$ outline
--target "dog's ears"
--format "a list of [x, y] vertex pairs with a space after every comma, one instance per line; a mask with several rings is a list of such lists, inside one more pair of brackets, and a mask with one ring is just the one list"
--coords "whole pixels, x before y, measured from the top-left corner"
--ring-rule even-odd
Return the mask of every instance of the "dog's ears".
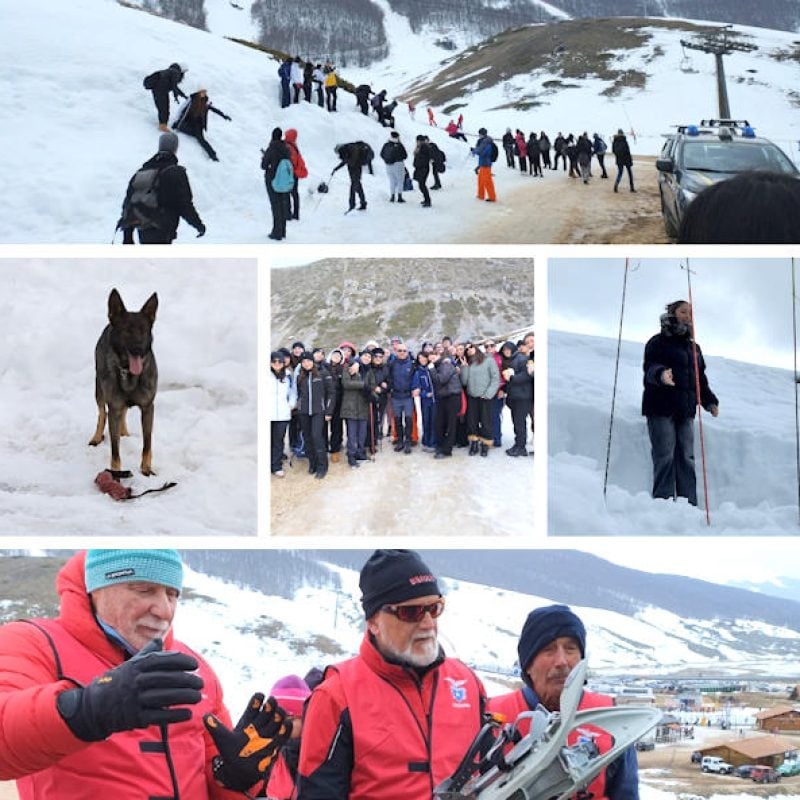
[[140, 312], [146, 315], [151, 322], [151, 324], [155, 321], [158, 304], [158, 300], [157, 293], [154, 292], [143, 306]]
[[113, 287], [108, 299], [108, 313], [109, 321], [113, 324], [114, 319], [127, 312], [119, 292]]

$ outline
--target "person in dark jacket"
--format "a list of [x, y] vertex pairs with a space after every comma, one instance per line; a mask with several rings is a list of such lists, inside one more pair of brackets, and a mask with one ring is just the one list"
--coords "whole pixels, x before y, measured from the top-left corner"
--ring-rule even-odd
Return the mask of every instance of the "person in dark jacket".
[[433, 143], [426, 137], [431, 156], [431, 167], [434, 180], [431, 190], [440, 190], [442, 185], [439, 176], [445, 172], [446, 166], [446, 154], [434, 143]]
[[360, 200], [359, 210], [366, 210], [367, 204], [361, 180], [363, 167], [367, 166], [370, 174], [373, 174], [372, 161], [374, 154], [371, 147], [365, 142], [360, 141], [350, 143], [338, 144], [333, 148], [340, 159], [340, 164], [335, 167], [331, 174], [346, 166], [350, 178], [349, 211], [354, 210], [356, 197]]
[[314, 65], [311, 61], [307, 61], [304, 66], [303, 71], [303, 88], [304, 98], [306, 102], [311, 102]]
[[456, 435], [457, 418], [461, 407], [462, 397], [462, 388], [460, 378], [460, 370], [453, 358], [446, 354], [440, 355], [435, 353], [430, 356], [428, 368], [430, 372], [437, 400], [435, 420], [435, 426], [437, 449], [434, 458], [440, 459], [452, 456], [452, 450], [455, 443]]
[[291, 159], [291, 154], [287, 145], [283, 138], [283, 130], [277, 126], [272, 132], [270, 144], [262, 153], [261, 167], [264, 171], [265, 184], [269, 199], [272, 213], [273, 223], [269, 238], [275, 240], [283, 240], [286, 235], [286, 224], [289, 214], [289, 192], [277, 192], [272, 185], [279, 163], [284, 159]]
[[432, 156], [430, 147], [426, 136], [421, 134], [416, 136], [416, 146], [414, 151], [413, 164], [413, 178], [417, 183], [423, 198], [421, 205], [424, 207], [430, 207], [431, 203], [430, 194], [426, 182], [430, 173], [431, 159]]
[[378, 122], [383, 126], [384, 110], [384, 105], [387, 95], [387, 90], [384, 89], [376, 93], [375, 93], [370, 102], [371, 105], [377, 116]]
[[593, 150], [592, 143], [585, 131], [579, 137], [576, 144], [576, 157], [579, 173], [583, 183], [588, 184], [591, 174], [591, 159]]
[[515, 151], [515, 138], [510, 128], [507, 128], [502, 138], [502, 144], [506, 157], [508, 167], [515, 168], [515, 163], [514, 159]]
[[602, 171], [601, 178], [606, 179], [608, 175], [604, 164], [605, 154], [607, 150], [607, 144], [598, 133], [593, 133], [592, 150]]
[[[709, 387], [702, 352], [693, 339], [692, 309], [688, 302], [679, 300], [666, 305], [666, 312], [660, 316], [661, 332], [650, 339], [645, 346], [644, 361], [642, 413], [647, 419], [654, 473], [652, 494], [654, 498], [686, 497], [691, 505], [697, 505], [696, 479], [694, 465], [694, 442], [693, 423], [698, 403], [715, 418], [718, 414], [719, 401]], [[696, 389], [699, 384], [699, 399]]]
[[360, 84], [355, 90], [355, 95], [356, 103], [362, 114], [368, 116], [369, 112], [369, 98], [373, 93], [373, 92], [370, 86], [366, 84]]
[[349, 467], [354, 468], [359, 466], [358, 462], [368, 458], [365, 451], [371, 411], [371, 394], [376, 382], [371, 368], [372, 356], [370, 351], [365, 349], [360, 353], [359, 358], [344, 366], [342, 374], [342, 397], [341, 414], [347, 425], [347, 455]]
[[182, 218], [198, 231], [198, 238], [205, 234], [206, 228], [193, 204], [192, 194], [185, 168], [179, 165], [176, 153], [179, 141], [177, 135], [171, 132], [160, 134], [159, 141], [159, 152], [142, 165], [143, 169], [158, 169], [157, 206], [152, 224], [145, 227], [135, 224], [130, 218], [130, 199], [133, 192], [133, 177], [129, 183], [122, 209], [122, 215], [117, 226], [123, 230], [123, 244], [133, 244], [133, 230], [137, 230], [140, 244], [169, 244], [176, 238], [179, 219]]
[[326, 476], [328, 469], [328, 460], [324, 440], [324, 424], [331, 419], [333, 399], [332, 381], [330, 375], [321, 373], [315, 365], [312, 352], [304, 351], [301, 356], [300, 365], [297, 382], [297, 413], [302, 431], [306, 454], [309, 464], [309, 474], [314, 474], [319, 480]]
[[541, 162], [541, 153], [539, 140], [535, 132], [531, 132], [527, 141], [527, 150], [529, 161], [529, 173], [535, 177], [543, 177]]
[[290, 88], [292, 65], [292, 59], [287, 57], [278, 69], [278, 74], [280, 79], [281, 93], [281, 107], [286, 109], [291, 103], [291, 97]]
[[631, 192], [635, 192], [633, 175], [632, 174], [632, 157], [628, 142], [622, 129], [618, 129], [617, 133], [612, 140], [612, 151], [616, 158], [617, 172], [617, 176], [614, 185], [614, 192], [618, 192], [618, 187], [623, 175], [623, 170], [627, 170]]
[[375, 384], [373, 390], [373, 428], [375, 440], [380, 441], [383, 437], [383, 424], [388, 401], [389, 381], [389, 367], [384, 361], [385, 352], [383, 348], [377, 347], [372, 349], [372, 368]]
[[397, 452], [411, 453], [411, 446], [413, 403], [411, 392], [411, 385], [414, 369], [414, 364], [406, 344], [401, 342], [397, 345], [394, 358], [389, 361], [388, 383], [392, 403], [397, 439], [393, 449]]
[[339, 462], [343, 439], [343, 422], [341, 414], [342, 393], [343, 354], [340, 349], [336, 348], [329, 354], [328, 369], [331, 376], [334, 398], [331, 419], [329, 427], [328, 451], [334, 464]]
[[398, 100], [394, 100], [384, 106], [383, 111], [383, 116], [381, 122], [382, 126], [387, 127], [395, 127], [395, 120], [394, 113], [398, 104]]
[[420, 405], [422, 428], [423, 432], [422, 439], [423, 450], [427, 452], [434, 452], [436, 447], [435, 422], [436, 400], [432, 377], [428, 368], [430, 361], [430, 354], [422, 351], [417, 354], [415, 371], [412, 377], [412, 396], [420, 398]]
[[505, 381], [505, 402], [511, 412], [514, 434], [514, 446], [506, 450], [506, 454], [513, 457], [527, 457], [528, 453], [526, 445], [527, 437], [527, 419], [533, 401], [534, 379], [532, 362], [529, 366], [528, 356], [518, 350], [514, 342], [506, 340], [501, 349], [501, 374]]
[[550, 153], [551, 145], [549, 138], [544, 131], [541, 131], [539, 137], [539, 149], [541, 153], [543, 167], [550, 169], [551, 167]]
[[558, 165], [559, 159], [562, 159], [563, 170], [566, 171], [567, 166], [566, 147], [566, 139], [560, 131], [555, 139], [553, 146], [555, 152], [552, 170], [558, 170]]
[[208, 113], [212, 112], [229, 122], [232, 118], [217, 108], [209, 101], [207, 91], [203, 88], [193, 93], [181, 109], [178, 117], [172, 128], [196, 138], [213, 162], [219, 160], [215, 151], [205, 138], [205, 133], [208, 123]]
[[174, 62], [167, 69], [154, 72], [144, 79], [144, 87], [152, 92], [158, 115], [159, 129], [164, 132], [168, 132], [169, 109], [170, 105], [169, 96], [171, 92], [176, 103], [180, 99], [187, 99], [187, 95], [177, 86], [183, 79], [187, 70], [185, 66]]

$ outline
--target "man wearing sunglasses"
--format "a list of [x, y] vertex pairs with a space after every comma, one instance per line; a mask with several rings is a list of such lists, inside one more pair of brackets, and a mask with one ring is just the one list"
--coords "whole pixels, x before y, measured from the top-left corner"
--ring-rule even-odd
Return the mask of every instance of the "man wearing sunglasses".
[[[581, 619], [566, 605], [553, 605], [534, 609], [526, 619], [518, 643], [518, 660], [524, 683], [522, 689], [488, 699], [489, 711], [503, 713], [509, 722], [515, 721], [520, 713], [534, 710], [540, 703], [550, 712], [560, 711], [560, 697], [569, 672], [585, 657], [586, 631]], [[588, 796], [596, 800], [638, 800], [638, 764], [635, 750], [632, 745], [607, 766], [587, 787]], [[613, 738], [597, 726], [585, 725], [570, 735], [568, 740], [571, 745], [582, 735], [590, 735], [602, 754], [613, 746]], [[579, 710], [613, 705], [613, 699], [605, 695], [584, 691], [578, 706]], [[522, 720], [519, 726], [520, 733], [526, 735], [530, 728], [530, 720]]]
[[367, 626], [358, 656], [327, 668], [324, 681], [313, 691], [306, 712], [300, 756], [298, 800], [377, 800], [395, 798], [406, 800], [430, 800], [434, 787], [454, 772], [479, 730], [486, 695], [478, 677], [459, 660], [446, 657], [437, 640], [437, 620], [446, 606], [436, 580], [417, 552], [405, 550], [376, 550], [361, 570], [360, 585]]

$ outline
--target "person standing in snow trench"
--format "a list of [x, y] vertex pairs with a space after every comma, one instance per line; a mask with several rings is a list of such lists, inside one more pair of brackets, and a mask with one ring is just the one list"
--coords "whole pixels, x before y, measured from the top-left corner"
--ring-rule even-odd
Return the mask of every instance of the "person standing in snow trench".
[[232, 118], [217, 108], [209, 101], [207, 91], [201, 88], [191, 94], [189, 98], [180, 111], [177, 119], [173, 124], [173, 129], [196, 138], [204, 150], [212, 161], [219, 161], [217, 154], [204, 135], [208, 124], [208, 112], [212, 112], [229, 122]]
[[660, 316], [661, 331], [647, 342], [644, 353], [642, 413], [647, 419], [653, 465], [653, 498], [665, 498], [686, 497], [691, 505], [697, 505], [696, 480], [694, 462], [694, 439], [693, 422], [698, 404], [697, 385], [700, 392], [699, 404], [714, 417], [718, 416], [719, 401], [709, 386], [705, 371], [705, 364], [700, 348], [693, 340], [693, 322], [691, 305], [682, 299], [666, 305], [666, 312]]

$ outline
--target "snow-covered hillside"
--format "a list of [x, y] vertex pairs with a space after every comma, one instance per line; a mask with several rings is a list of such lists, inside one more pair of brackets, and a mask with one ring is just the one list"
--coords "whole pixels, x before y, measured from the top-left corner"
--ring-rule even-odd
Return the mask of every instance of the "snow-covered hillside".
[[[416, 189], [403, 207], [388, 203], [388, 184], [380, 158], [375, 161], [375, 175], [363, 177], [369, 208], [346, 216], [348, 181], [344, 170], [329, 178], [337, 162], [333, 144], [362, 139], [378, 152], [388, 132], [356, 110], [352, 96], [340, 89], [336, 115], [305, 102], [280, 110], [276, 61], [266, 54], [225, 39], [222, 32], [248, 36], [247, 11], [219, 1], [208, 5], [211, 34], [118, 4], [115, 0], [31, 0], [7, 8], [0, 36], [0, 84], [9, 114], [1, 133], [4, 152], [12, 154], [5, 167], [6, 184], [15, 188], [0, 197], [0, 243], [54, 242], [103, 243], [111, 241], [128, 180], [137, 167], [156, 151], [156, 116], [150, 93], [141, 88], [144, 76], [177, 60], [190, 68], [182, 89], [206, 88], [213, 103], [233, 118], [229, 123], [212, 114], [207, 135], [221, 159], [213, 164], [193, 139], [182, 135], [179, 157], [188, 170], [198, 211], [209, 229], [202, 241], [183, 223], [179, 243], [266, 243], [271, 221], [259, 158], [274, 126], [294, 127], [310, 173], [301, 184], [301, 221], [290, 223], [287, 243], [406, 243], [475, 241], [477, 227], [507, 219], [512, 211], [502, 200], [524, 185], [535, 203], [535, 183], [523, 183], [518, 171], [496, 169], [499, 203], [491, 205], [475, 200], [474, 160], [465, 144], [428, 125], [423, 103], [412, 120], [402, 102], [396, 112], [397, 127], [410, 153], [417, 134], [426, 133], [448, 154], [442, 190], [433, 194], [433, 208], [421, 209]], [[648, 71], [647, 90], [625, 89], [618, 98], [599, 95], [608, 85], [596, 79], [570, 81], [576, 88], [544, 91], [540, 105], [523, 112], [516, 104], [553, 76], [539, 73], [508, 78], [496, 87], [464, 95], [451, 103], [464, 113], [466, 131], [473, 135], [482, 125], [498, 138], [506, 128], [612, 132], [619, 127], [635, 131], [634, 152], [655, 154], [669, 125], [715, 115], [712, 58], [696, 54], [693, 73], [680, 72], [679, 31], [657, 30], [643, 51], [621, 51], [616, 68]], [[770, 60], [771, 50], [791, 47], [792, 35], [751, 29], [761, 49], [753, 54], [733, 54], [726, 65], [732, 109], [796, 156], [800, 112], [792, 100], [798, 69], [796, 62]], [[399, 15], [386, 14], [392, 48], [388, 60], [367, 70], [345, 70], [342, 77], [356, 83], [366, 81], [395, 97], [414, 80], [431, 78], [442, 51], [414, 35]], [[435, 108], [440, 127], [448, 122], [442, 107]], [[328, 195], [315, 191], [323, 180], [331, 185]], [[547, 173], [544, 183], [564, 180], [560, 174]], [[769, 121], [754, 113], [769, 105]]]
[[[182, 259], [166, 263], [150, 260], [63, 259], [59, 260], [7, 259], [0, 261], [0, 400], [3, 410], [0, 436], [0, 533], [8, 535], [98, 534], [105, 535], [256, 534], [256, 440], [256, 268], [254, 260]], [[128, 413], [129, 438], [121, 439], [122, 468], [132, 470], [135, 478], [123, 482], [137, 493], [175, 480], [177, 487], [128, 502], [116, 502], [93, 485], [96, 474], [110, 465], [109, 437], [95, 448], [87, 445], [98, 419], [94, 395], [94, 347], [108, 320], [107, 297], [115, 286], [129, 310], [138, 311], [154, 290], [160, 302], [152, 335], [160, 375], [153, 434], [153, 467], [157, 475], [146, 478], [139, 473], [141, 430], [137, 408]]]

